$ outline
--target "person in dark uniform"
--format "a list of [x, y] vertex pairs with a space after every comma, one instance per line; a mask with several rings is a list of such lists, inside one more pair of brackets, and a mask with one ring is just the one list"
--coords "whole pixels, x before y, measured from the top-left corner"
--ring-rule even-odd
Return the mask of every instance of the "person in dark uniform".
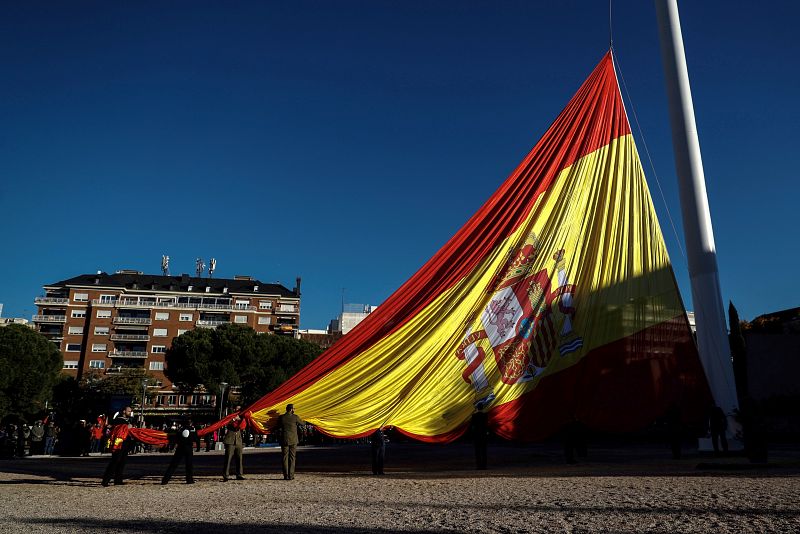
[[673, 459], [681, 459], [681, 442], [683, 429], [682, 428], [680, 409], [677, 404], [672, 404], [666, 414], [666, 425], [670, 443], [670, 447]]
[[175, 441], [175, 452], [169, 465], [167, 470], [162, 479], [161, 484], [166, 485], [171, 478], [181, 460], [185, 459], [185, 468], [186, 484], [194, 484], [193, 471], [193, 446], [196, 445], [199, 451], [200, 440], [195, 428], [192, 423], [191, 419], [186, 419], [175, 434], [169, 437]]
[[581, 443], [582, 439], [581, 435], [582, 431], [580, 423], [574, 418], [566, 424], [563, 429], [563, 443], [565, 460], [567, 464], [577, 464], [576, 455], [582, 456], [581, 451], [585, 451], [585, 448], [582, 449]]
[[712, 407], [709, 418], [709, 428], [711, 435], [712, 443], [715, 455], [719, 454], [719, 450], [720, 442], [724, 454], [728, 454], [728, 445], [726, 436], [727, 424], [727, 418], [721, 408], [716, 405]]
[[294, 412], [294, 408], [293, 404], [288, 404], [285, 413], [279, 416], [277, 427], [282, 454], [282, 467], [284, 480], [294, 480], [296, 458], [296, 448], [299, 441], [298, 434], [298, 425], [306, 424]]
[[476, 469], [481, 470], [487, 469], [487, 453], [489, 432], [488, 427], [488, 413], [479, 410], [473, 413], [471, 421], [471, 426], [476, 462]]
[[223, 439], [223, 443], [225, 448], [225, 461], [223, 473], [223, 481], [229, 481], [230, 462], [235, 456], [236, 462], [236, 480], [244, 480], [243, 473], [243, 441], [242, 432], [246, 426], [246, 420], [242, 419], [239, 415], [236, 415], [227, 426], [227, 430]]
[[123, 477], [124, 466], [128, 455], [132, 447], [133, 441], [129, 436], [129, 429], [131, 428], [130, 419], [132, 412], [131, 406], [126, 406], [112, 421], [112, 428], [109, 447], [112, 453], [111, 460], [107, 467], [102, 480], [102, 485], [107, 487], [113, 475], [115, 485], [120, 485], [124, 484]]
[[209, 432], [204, 436], [205, 446], [205, 452], [209, 452], [214, 450], [215, 440], [215, 432]]
[[370, 435], [372, 470], [373, 475], [384, 475], [384, 466], [386, 443], [388, 443], [388, 439], [382, 428], [382, 426]]
[[30, 429], [26, 423], [23, 423], [18, 426], [17, 431], [17, 456], [21, 458], [26, 457], [26, 448], [27, 442], [30, 436]]

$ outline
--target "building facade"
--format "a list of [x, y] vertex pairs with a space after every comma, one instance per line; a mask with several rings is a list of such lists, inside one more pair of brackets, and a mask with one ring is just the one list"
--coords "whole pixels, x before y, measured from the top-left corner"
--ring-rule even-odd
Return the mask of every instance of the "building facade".
[[13, 324], [18, 324], [26, 326], [32, 328], [35, 326], [26, 319], [22, 318], [4, 318], [0, 317], [0, 327], [4, 327]]
[[158, 399], [161, 406], [208, 405], [215, 401], [214, 395], [178, 395], [165, 375], [165, 354], [175, 337], [195, 328], [213, 328], [230, 323], [248, 326], [260, 333], [297, 336], [300, 316], [300, 278], [292, 291], [280, 284], [266, 284], [248, 276], [237, 276], [233, 279], [200, 278], [187, 275], [173, 276], [147, 275], [137, 271], [121, 270], [112, 275], [102, 272], [87, 274], [44, 286], [45, 295], [34, 300], [38, 310], [33, 320], [37, 330], [59, 346], [64, 358], [64, 372], [79, 379], [90, 373], [106, 375], [125, 372], [130, 369], [142, 369], [157, 378], [156, 391], [148, 390], [148, 395]]
[[746, 324], [743, 330], [746, 348], [748, 395], [757, 401], [765, 401], [782, 399], [786, 405], [796, 407], [788, 410], [793, 414], [795, 432], [800, 428], [800, 417], [796, 408], [800, 395], [800, 384], [796, 378], [800, 373], [800, 307], [764, 314]]
[[337, 341], [344, 335], [341, 332], [324, 330], [311, 330], [308, 329], [304, 330], [299, 330], [299, 336], [300, 338], [316, 345], [325, 350], [329, 349]]
[[342, 313], [335, 319], [331, 320], [328, 329], [329, 332], [337, 332], [343, 335], [347, 333], [354, 328], [370, 314], [377, 309], [377, 306], [351, 303], [343, 305]]

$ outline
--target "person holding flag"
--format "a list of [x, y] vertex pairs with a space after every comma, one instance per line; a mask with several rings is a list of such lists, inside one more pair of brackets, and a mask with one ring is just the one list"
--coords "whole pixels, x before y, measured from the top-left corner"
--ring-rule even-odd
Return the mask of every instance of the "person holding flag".
[[225, 456], [223, 472], [223, 481], [228, 481], [231, 461], [235, 456], [236, 462], [235, 467], [237, 480], [244, 480], [243, 473], [243, 440], [242, 431], [246, 428], [247, 424], [246, 419], [242, 418], [238, 413], [240, 407], [236, 406], [237, 415], [228, 424], [226, 433], [223, 439], [223, 443], [225, 448]]
[[199, 448], [200, 440], [191, 419], [187, 418], [178, 430], [174, 437], [176, 445], [174, 455], [165, 474], [162, 479], [161, 484], [166, 485], [182, 459], [185, 459], [185, 468], [186, 484], [194, 484], [193, 471], [193, 448], [195, 444]]
[[306, 423], [294, 413], [294, 405], [289, 403], [286, 407], [286, 412], [278, 417], [277, 428], [282, 454], [282, 468], [284, 480], [294, 480], [296, 457], [296, 449], [299, 442], [298, 431], [298, 425], [302, 425]]
[[112, 454], [110, 462], [107, 467], [102, 480], [102, 486], [106, 487], [108, 486], [113, 475], [115, 485], [120, 485], [124, 484], [123, 477], [123, 471], [127, 456], [131, 448], [132, 441], [129, 437], [131, 427], [130, 418], [132, 414], [132, 407], [126, 406], [123, 410], [116, 415], [112, 422], [112, 428], [109, 447]]

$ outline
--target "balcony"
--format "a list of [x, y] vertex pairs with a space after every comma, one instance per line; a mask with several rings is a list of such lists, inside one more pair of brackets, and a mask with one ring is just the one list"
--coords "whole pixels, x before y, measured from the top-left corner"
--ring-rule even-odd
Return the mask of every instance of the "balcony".
[[115, 324], [130, 325], [151, 325], [153, 321], [149, 318], [123, 317], [114, 317], [112, 321], [114, 325]]
[[113, 341], [150, 341], [150, 335], [128, 334], [119, 334], [115, 333], [110, 335], [110, 339]]
[[234, 309], [233, 305], [227, 304], [198, 303], [200, 304], [194, 303], [196, 304], [192, 304], [196, 309], [215, 310], [219, 310], [228, 311]]
[[34, 300], [35, 304], [54, 305], [68, 305], [68, 298], [43, 297], [36, 297]]
[[49, 339], [55, 339], [53, 338], [63, 339], [64, 334], [62, 329], [62, 331], [40, 331], [40, 333]]
[[66, 323], [66, 315], [34, 315], [32, 318], [33, 322], [38, 323]]
[[182, 309], [215, 310], [230, 311], [234, 310], [255, 311], [257, 308], [253, 306], [247, 306], [241, 305], [237, 306], [230, 304], [206, 303], [158, 302], [150, 300], [136, 299], [124, 299], [110, 300], [92, 299], [92, 306], [105, 306], [121, 308], [163, 308]]
[[155, 300], [139, 299], [118, 299], [115, 303], [118, 308], [134, 307], [137, 308], [152, 308], [157, 306], [157, 302]]
[[160, 302], [156, 304], [156, 307], [163, 308], [190, 309], [196, 309], [197, 305], [196, 304], [173, 302]]
[[108, 306], [113, 307], [117, 302], [116, 300], [100, 299], [94, 299], [90, 302], [92, 302], [92, 306]]
[[216, 328], [221, 325], [230, 324], [230, 321], [218, 320], [198, 320], [195, 325], [199, 327], [210, 328]]
[[109, 352], [109, 358], [123, 358], [146, 359], [148, 355], [146, 351], [120, 351], [116, 350]]
[[125, 367], [118, 365], [119, 366], [110, 367], [105, 369], [104, 374], [110, 375], [123, 374], [130, 371], [140, 371], [143, 367]]

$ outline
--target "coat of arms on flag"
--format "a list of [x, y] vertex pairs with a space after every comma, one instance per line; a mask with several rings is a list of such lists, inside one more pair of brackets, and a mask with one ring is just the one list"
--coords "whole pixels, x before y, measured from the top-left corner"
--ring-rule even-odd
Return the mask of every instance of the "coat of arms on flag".
[[[497, 379], [508, 385], [512, 385], [531, 381], [543, 373], [557, 349], [561, 357], [582, 348], [582, 339], [572, 329], [572, 319], [576, 312], [573, 302], [575, 286], [567, 282], [565, 250], [559, 249], [552, 254], [552, 271], [556, 277], [554, 281], [546, 266], [537, 271], [537, 266], [543, 265], [541, 249], [535, 234], [531, 233], [520, 246], [509, 254], [509, 259], [487, 289], [492, 295], [475, 324], [470, 326], [455, 355], [467, 363], [461, 378], [473, 385], [476, 395], [475, 407], [482, 410], [494, 400], [494, 385]], [[496, 363], [497, 373], [487, 371], [487, 352]]]

